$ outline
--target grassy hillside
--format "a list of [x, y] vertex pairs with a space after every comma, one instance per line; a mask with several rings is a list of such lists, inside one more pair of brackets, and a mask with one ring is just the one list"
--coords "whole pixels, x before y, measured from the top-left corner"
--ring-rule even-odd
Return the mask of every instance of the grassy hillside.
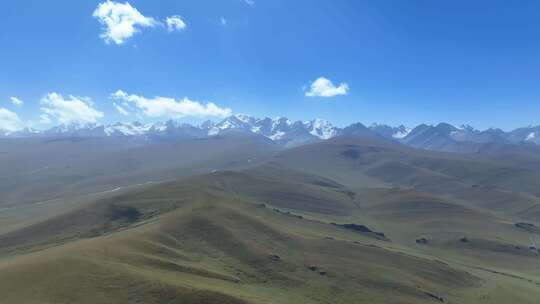
[[[508, 185], [524, 177], [522, 168], [473, 157], [420, 151], [370, 139], [348, 138], [292, 149], [248, 165], [234, 165], [235, 170], [219, 169], [174, 181], [146, 185], [41, 204], [42, 215], [19, 225], [0, 216], [1, 223], [11, 223], [11, 228], [0, 230], [0, 303], [470, 303], [536, 303], [540, 293], [540, 251], [531, 247], [540, 234], [538, 199], [533, 192], [526, 192], [537, 180], [525, 179], [519, 192]], [[38, 206], [6, 210], [11, 215], [28, 218]], [[227, 154], [218, 154], [216, 163], [230, 164]]]
[[[372, 193], [356, 191], [326, 178], [304, 173], [265, 166], [241, 172], [224, 171], [165, 184], [104, 199], [23, 229], [2, 235], [0, 241], [4, 257], [0, 263], [0, 291], [7, 303], [290, 303], [436, 303], [442, 300], [448, 303], [505, 303], [499, 299], [518, 297], [525, 303], [534, 303], [539, 291], [535, 273], [504, 267], [504, 263], [476, 262], [475, 253], [495, 251], [493, 259], [514, 258], [540, 267], [536, 257], [495, 252], [496, 244], [471, 237], [465, 248], [442, 238], [421, 246], [400, 233], [400, 225], [406, 224], [409, 232], [429, 231], [429, 225], [425, 226], [426, 212], [437, 216], [438, 210], [426, 210], [420, 203], [411, 210], [410, 202], [421, 199], [434, 201], [455, 216], [454, 224], [476, 220], [479, 214], [438, 198], [408, 190], [374, 189]], [[365, 224], [371, 230], [385, 233], [385, 238], [341, 226], [346, 223]], [[381, 202], [366, 199], [380, 196]], [[30, 285], [32, 292], [25, 292]]]
[[540, 173], [533, 168], [527, 168], [503, 161], [494, 161], [490, 158], [481, 158], [477, 155], [463, 155], [417, 150], [384, 141], [378, 141], [371, 138], [347, 137], [285, 151], [274, 158], [273, 162], [284, 168], [292, 168], [331, 178], [351, 188], [382, 187], [401, 187], [451, 198], [469, 207], [481, 208], [487, 212], [494, 212], [514, 218], [520, 218], [529, 209], [539, 205]]
[[135, 141], [121, 138], [72, 138], [50, 139], [5, 139], [0, 141], [0, 208], [6, 208], [16, 204], [31, 203], [105, 191], [137, 184], [176, 179], [180, 177], [209, 172], [216, 169], [249, 167], [272, 155], [278, 149], [273, 143], [262, 137], [254, 135], [233, 133], [204, 139], [188, 139], [175, 142], [160, 143]]
[[[465, 288], [479, 284], [479, 280], [470, 274], [433, 260], [411, 256], [384, 248], [380, 240], [317, 221], [298, 218], [236, 198], [227, 191], [210, 188], [197, 180], [187, 185], [168, 185], [137, 196], [137, 201], [132, 202], [129, 196], [116, 198], [118, 206], [140, 209], [140, 221], [136, 220], [128, 228], [101, 221], [105, 216], [91, 217], [74, 213], [59, 217], [37, 227], [37, 231], [50, 228], [46, 235], [55, 235], [85, 218], [88, 222], [76, 226], [82, 232], [93, 222], [93, 228], [102, 227], [103, 236], [73, 242], [4, 262], [0, 276], [2, 293], [9, 300], [23, 299], [30, 302], [44, 300], [57, 303], [73, 301], [93, 303], [100, 301], [119, 303], [124, 302], [219, 303], [239, 303], [243, 301], [256, 303], [289, 302], [294, 298], [301, 303], [348, 302], [354, 299], [376, 299], [390, 285], [398, 291], [387, 299], [404, 297], [416, 301], [430, 302], [429, 294], [451, 288]], [[55, 245], [56, 240], [44, 240], [36, 235], [36, 231], [21, 231], [19, 237], [32, 240], [33, 244]], [[30, 283], [36, 291], [23, 298], [21, 288]], [[389, 278], [382, 270], [401, 267], [407, 266]], [[165, 200], [179, 199], [174, 210], [168, 211]], [[101, 202], [87, 209], [108, 208], [110, 202]], [[48, 223], [65, 223], [57, 232]], [[208, 182], [214, 186], [221, 181], [219, 177]], [[155, 215], [143, 220], [144, 215], [156, 211]], [[70, 270], [57, 272], [60, 265]]]

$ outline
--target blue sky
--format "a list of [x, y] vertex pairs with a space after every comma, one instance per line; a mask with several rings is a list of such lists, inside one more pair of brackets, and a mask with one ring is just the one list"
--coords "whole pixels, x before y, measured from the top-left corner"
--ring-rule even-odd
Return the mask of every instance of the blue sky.
[[[340, 126], [355, 122], [416, 125], [443, 121], [455, 124], [470, 124], [478, 128], [499, 127], [506, 129], [540, 123], [540, 1], [433, 1], [273, 0], [129, 0], [135, 32], [132, 36], [124, 24], [112, 24], [113, 35], [107, 36], [105, 20], [113, 11], [94, 12], [106, 1], [28, 0], [24, 1], [3, 1], [0, 8], [0, 128], [18, 119], [18, 126], [29, 125], [40, 127], [78, 120], [105, 123], [117, 121], [180, 119], [191, 121], [220, 118], [230, 113], [244, 113], [256, 116], [286, 116], [293, 119], [325, 118]], [[111, 8], [125, 10], [125, 1], [109, 2]], [[23, 101], [22, 105], [13, 104], [11, 96]], [[128, 115], [122, 115], [115, 106], [123, 108]], [[167, 17], [180, 22], [167, 24]]]

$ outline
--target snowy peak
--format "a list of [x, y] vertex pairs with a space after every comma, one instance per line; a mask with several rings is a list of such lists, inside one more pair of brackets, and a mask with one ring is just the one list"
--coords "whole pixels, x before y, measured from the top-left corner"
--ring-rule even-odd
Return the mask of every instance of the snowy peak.
[[369, 129], [382, 136], [386, 138], [395, 139], [397, 140], [405, 138], [411, 131], [411, 129], [406, 127], [402, 125], [395, 127], [382, 124], [373, 123], [369, 128]]
[[245, 114], [237, 114], [232, 116], [230, 116], [246, 124], [253, 124], [257, 121], [260, 120]]
[[238, 130], [250, 132], [266, 137], [274, 141], [285, 143], [291, 142], [302, 143], [328, 139], [337, 135], [340, 130], [325, 120], [319, 119], [303, 122], [293, 122], [284, 117], [277, 117], [273, 119], [268, 117], [260, 119], [245, 115], [234, 115], [226, 118], [222, 121], [209, 129], [208, 135], [215, 135], [226, 130]]
[[394, 128], [394, 133], [393, 131], [392, 137], [396, 139], [401, 139], [406, 137], [412, 130], [411, 128], [408, 128], [403, 125], [397, 126], [399, 127]]
[[540, 144], [540, 126], [528, 126], [530, 127], [521, 128], [514, 130], [509, 133], [507, 137], [510, 142], [524, 142], [531, 143]]
[[54, 136], [65, 137], [70, 136], [81, 137], [102, 136], [106, 135], [104, 132], [104, 126], [93, 123], [82, 124], [80, 123], [72, 123], [70, 124], [62, 124], [47, 130], [43, 131], [42, 134], [46, 136]]
[[228, 117], [216, 125], [217, 128], [221, 130], [236, 129], [243, 129], [248, 130], [251, 123], [252, 124], [254, 119], [246, 115], [234, 115], [229, 117]]
[[521, 143], [540, 144], [540, 126], [532, 126], [521, 128], [508, 132], [493, 128], [481, 131], [469, 125], [456, 126], [446, 123], [440, 123], [436, 125], [420, 124], [412, 130], [404, 125], [394, 126], [379, 124], [373, 124], [367, 127], [360, 123], [352, 124], [342, 129], [323, 119], [315, 119], [307, 121], [292, 121], [285, 117], [266, 118], [258, 118], [243, 114], [237, 114], [228, 117], [219, 122], [207, 121], [197, 126], [192, 125], [173, 120], [148, 124], [137, 122], [120, 122], [108, 125], [75, 123], [58, 125], [47, 130], [37, 130], [30, 128], [14, 131], [0, 130], [0, 137], [126, 137], [138, 140], [150, 140], [165, 141], [200, 138], [204, 138], [227, 133], [231, 131], [255, 134], [269, 139], [282, 146], [290, 147], [327, 140], [340, 135], [349, 136], [378, 136], [410, 146], [423, 149], [454, 152], [475, 152], [481, 145], [489, 143], [506, 144], [517, 144]]
[[321, 119], [315, 119], [315, 120], [304, 122], [304, 127], [308, 130], [310, 134], [324, 140], [334, 137], [338, 134], [338, 129], [329, 122], [325, 120]]
[[106, 126], [105, 125], [104, 131], [107, 136], [132, 136], [143, 135], [147, 133], [152, 127], [152, 125], [146, 125], [138, 122], [128, 123], [119, 123], [121, 122]]

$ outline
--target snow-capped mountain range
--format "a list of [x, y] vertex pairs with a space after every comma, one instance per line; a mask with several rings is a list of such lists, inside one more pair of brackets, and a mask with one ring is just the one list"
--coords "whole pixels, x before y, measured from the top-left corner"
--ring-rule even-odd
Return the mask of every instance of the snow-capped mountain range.
[[45, 130], [24, 129], [16, 132], [0, 132], [0, 137], [7, 137], [11, 138], [22, 137], [128, 137], [149, 140], [164, 140], [211, 137], [233, 131], [260, 135], [286, 147], [291, 147], [326, 140], [341, 135], [367, 135], [381, 137], [418, 148], [432, 150], [458, 152], [474, 152], [481, 144], [490, 143], [510, 144], [521, 143], [531, 143], [540, 145], [540, 126], [521, 128], [508, 132], [499, 129], [477, 130], [468, 125], [458, 127], [445, 123], [434, 125], [423, 124], [411, 129], [402, 125], [395, 127], [382, 124], [374, 124], [368, 127], [358, 122], [344, 128], [336, 127], [326, 120], [318, 119], [307, 121], [292, 121], [284, 117], [270, 118], [257, 118], [246, 115], [238, 114], [226, 118], [219, 122], [206, 121], [200, 125], [196, 126], [172, 120], [150, 124], [145, 124], [137, 122], [129, 123], [118, 123], [106, 125], [96, 124], [79, 124], [61, 125]]

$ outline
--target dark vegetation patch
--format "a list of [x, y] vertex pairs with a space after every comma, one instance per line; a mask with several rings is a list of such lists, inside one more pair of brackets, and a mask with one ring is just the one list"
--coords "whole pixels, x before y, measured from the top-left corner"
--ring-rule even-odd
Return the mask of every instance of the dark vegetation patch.
[[535, 225], [530, 223], [521, 222], [513, 224], [516, 227], [532, 233], [540, 234], [540, 228]]
[[[369, 236], [374, 237], [381, 240], [389, 240], [384, 233], [374, 231], [364, 225], [355, 224], [351, 223], [347, 224], [339, 224], [332, 222], [331, 225], [362, 234]], [[295, 214], [288, 211], [283, 211], [274, 207], [273, 211], [281, 214], [299, 219], [305, 219], [302, 215]], [[333, 240], [333, 237], [328, 236], [326, 239]], [[266, 204], [259, 205], [266, 208]], [[322, 223], [324, 222], [316, 221]]]
[[331, 223], [331, 225], [332, 225], [356, 232], [360, 233], [367, 234], [374, 236], [379, 239], [388, 240], [385, 235], [384, 233], [371, 230], [371, 229], [364, 225], [356, 224], [350, 223], [352, 224], [343, 224]]
[[279, 262], [281, 261], [281, 257], [278, 255], [272, 255], [271, 254], [270, 259], [275, 262]]
[[425, 238], [419, 238], [418, 240], [417, 238], [415, 242], [418, 244], [420, 244], [424, 245], [428, 244], [428, 240]]
[[301, 219], [303, 219], [303, 216], [292, 213], [289, 211], [282, 211], [276, 208], [273, 209], [273, 210], [278, 213], [282, 214], [296, 218]]
[[141, 216], [141, 212], [135, 208], [134, 207], [126, 206], [121, 206], [114, 204], [110, 204], [109, 207], [109, 218], [114, 221], [124, 220], [128, 222], [134, 222], [140, 218]]
[[440, 302], [444, 302], [444, 298], [435, 294], [428, 292], [424, 292], [425, 294], [431, 298]]
[[33, 247], [46, 247], [57, 244], [56, 245], [80, 238], [87, 238], [107, 234], [129, 226], [143, 218], [144, 216], [137, 208], [113, 203], [104, 203], [100, 203], [91, 205], [84, 208], [55, 217], [28, 227], [5, 234], [0, 236], [0, 251], [4, 251], [21, 250], [25, 251], [32, 250]]
[[[382, 240], [389, 240], [384, 233], [374, 231], [364, 225], [356, 224], [352, 223], [344, 224], [339, 224], [332, 222], [331, 225], [338, 227], [358, 233], [362, 233], [362, 234], [376, 238]], [[295, 214], [288, 211], [283, 211], [279, 209], [275, 208], [271, 210], [281, 214], [299, 219], [305, 219], [302, 215]], [[328, 236], [324, 239], [334, 240], [333, 237]], [[261, 207], [266, 208], [266, 204], [260, 204]], [[324, 222], [316, 221], [322, 223]]]
[[324, 271], [319, 268], [319, 267], [312, 265], [310, 266], [308, 266], [308, 270], [313, 271], [311, 272], [316, 272], [320, 275], [323, 276], [327, 275], [327, 271]]
[[311, 184], [322, 187], [333, 188], [338, 189], [342, 187], [340, 184], [333, 182], [320, 180], [316, 180]]

